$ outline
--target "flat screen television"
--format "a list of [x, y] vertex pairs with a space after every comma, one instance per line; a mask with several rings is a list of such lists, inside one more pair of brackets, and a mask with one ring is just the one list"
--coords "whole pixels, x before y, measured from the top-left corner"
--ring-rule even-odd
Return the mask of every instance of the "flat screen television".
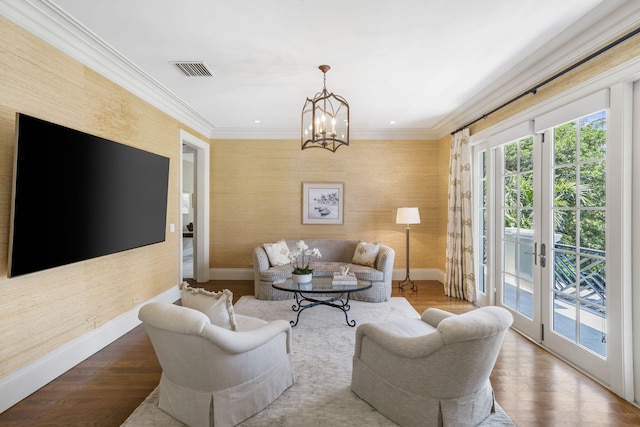
[[169, 174], [169, 158], [18, 113], [16, 120], [16, 143], [9, 255], [9, 276], [14, 277], [131, 249], [164, 241], [166, 236], [167, 197]]

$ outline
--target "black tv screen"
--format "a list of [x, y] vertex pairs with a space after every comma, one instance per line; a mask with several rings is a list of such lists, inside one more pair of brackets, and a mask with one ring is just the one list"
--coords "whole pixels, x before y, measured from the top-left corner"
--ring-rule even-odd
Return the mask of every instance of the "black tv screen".
[[18, 113], [16, 121], [16, 146], [9, 260], [9, 276], [13, 277], [165, 241], [169, 168], [169, 158]]

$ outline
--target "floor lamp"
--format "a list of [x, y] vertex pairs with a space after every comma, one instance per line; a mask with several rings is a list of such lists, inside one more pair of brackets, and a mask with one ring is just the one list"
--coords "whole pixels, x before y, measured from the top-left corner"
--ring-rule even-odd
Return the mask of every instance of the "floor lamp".
[[399, 288], [404, 292], [404, 286], [411, 283], [411, 289], [417, 292], [417, 287], [410, 278], [410, 229], [409, 224], [420, 224], [420, 215], [417, 207], [402, 207], [397, 209], [396, 222], [398, 224], [406, 224], [406, 277], [403, 282], [399, 282]]

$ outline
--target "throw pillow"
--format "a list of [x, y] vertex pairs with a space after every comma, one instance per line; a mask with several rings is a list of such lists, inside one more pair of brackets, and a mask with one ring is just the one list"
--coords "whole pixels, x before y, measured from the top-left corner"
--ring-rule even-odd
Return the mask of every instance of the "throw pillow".
[[357, 246], [352, 259], [352, 264], [365, 265], [363, 266], [375, 267], [375, 262], [380, 248], [381, 242], [371, 243], [360, 241]]
[[263, 244], [263, 248], [264, 248], [269, 260], [271, 266], [280, 266], [290, 264], [291, 260], [289, 259], [290, 251], [284, 239], [280, 241], [273, 243], [267, 243]]
[[200, 288], [192, 288], [187, 282], [183, 282], [180, 286], [182, 302], [183, 306], [191, 308], [200, 311], [208, 316], [212, 324], [234, 331], [237, 329], [236, 319], [233, 307], [233, 295], [231, 291], [227, 289], [220, 292], [213, 292]]

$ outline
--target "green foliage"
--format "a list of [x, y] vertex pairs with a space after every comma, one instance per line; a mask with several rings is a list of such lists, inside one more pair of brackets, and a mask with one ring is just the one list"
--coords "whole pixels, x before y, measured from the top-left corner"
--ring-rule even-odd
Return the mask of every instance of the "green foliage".
[[[600, 250], [605, 250], [605, 237], [606, 177], [605, 173], [606, 139], [606, 112], [600, 112], [573, 122], [569, 122], [554, 129], [554, 155], [553, 159], [554, 181], [553, 196], [554, 218], [554, 232], [561, 235], [560, 243]], [[505, 169], [504, 190], [504, 226], [533, 229], [533, 202], [534, 198], [533, 179], [533, 138], [529, 137], [509, 144], [504, 147], [504, 163]], [[580, 242], [576, 241], [578, 233], [576, 227], [580, 227]]]

